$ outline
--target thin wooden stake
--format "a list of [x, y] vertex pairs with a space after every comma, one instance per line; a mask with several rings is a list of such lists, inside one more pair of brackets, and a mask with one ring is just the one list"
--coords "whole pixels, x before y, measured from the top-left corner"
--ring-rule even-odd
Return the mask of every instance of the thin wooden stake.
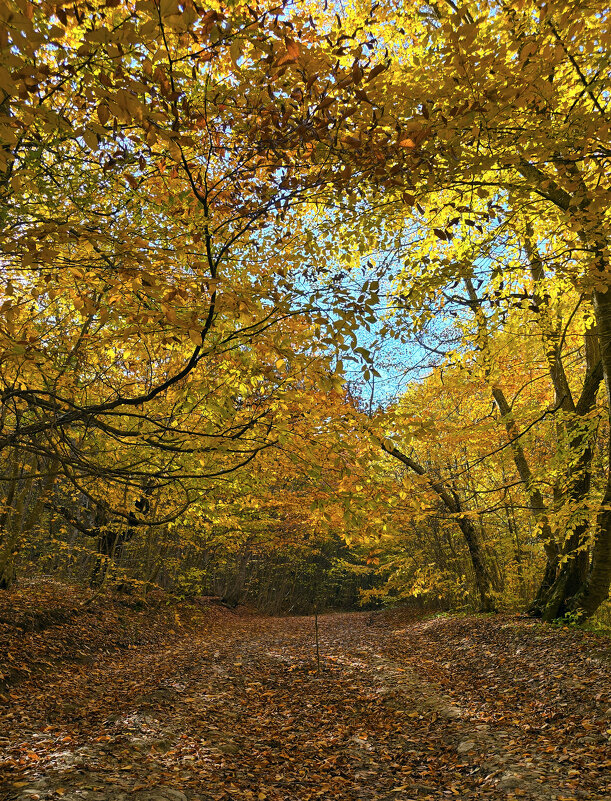
[[314, 614], [315, 620], [315, 633], [316, 649], [317, 671], [317, 676], [321, 675], [320, 674], [320, 658], [319, 639], [318, 618], [318, 614], [316, 609]]

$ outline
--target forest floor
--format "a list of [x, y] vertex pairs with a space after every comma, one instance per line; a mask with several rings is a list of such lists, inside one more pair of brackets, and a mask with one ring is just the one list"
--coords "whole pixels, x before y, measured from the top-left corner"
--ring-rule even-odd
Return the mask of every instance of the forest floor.
[[319, 618], [321, 670], [317, 675], [313, 618], [267, 618], [200, 602], [168, 606], [161, 599], [143, 609], [107, 598], [82, 609], [76, 596], [59, 586], [34, 602], [26, 586], [16, 594], [0, 593], [0, 650], [4, 683], [0, 683], [0, 798], [21, 801], [226, 801], [303, 801], [313, 799], [392, 801], [463, 799], [611, 800], [611, 648], [607, 638], [572, 630], [557, 629], [515, 616], [418, 617], [406, 612], [331, 614]]

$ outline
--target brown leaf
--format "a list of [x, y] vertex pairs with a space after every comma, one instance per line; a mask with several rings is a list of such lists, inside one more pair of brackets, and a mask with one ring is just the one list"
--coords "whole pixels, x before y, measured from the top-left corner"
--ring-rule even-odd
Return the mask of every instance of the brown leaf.
[[107, 106], [103, 102], [98, 107], [97, 111], [97, 115], [100, 122], [104, 125], [107, 123], [110, 117], [110, 112]]
[[386, 65], [382, 64], [377, 64], [371, 71], [366, 79], [368, 82], [372, 80], [387, 69]]

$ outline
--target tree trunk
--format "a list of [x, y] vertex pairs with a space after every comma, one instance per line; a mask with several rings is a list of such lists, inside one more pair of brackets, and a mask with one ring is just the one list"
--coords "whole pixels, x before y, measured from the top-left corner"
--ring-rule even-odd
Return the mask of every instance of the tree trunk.
[[528, 608], [527, 614], [533, 617], [542, 617], [558, 574], [559, 558], [558, 551], [554, 543], [549, 543], [550, 548], [546, 547], [546, 563], [545, 570], [535, 597]]
[[[574, 609], [573, 597], [580, 592], [588, 578], [589, 566], [589, 552], [585, 541], [590, 526], [589, 521], [585, 520], [576, 524], [562, 546], [561, 555], [556, 551], [555, 559], [549, 559], [544, 578], [536, 600], [531, 607], [531, 613], [541, 617], [547, 621], [564, 617]], [[574, 484], [570, 492], [569, 503], [578, 504], [586, 498], [590, 488], [591, 453], [584, 457], [585, 465], [585, 472]], [[551, 572], [554, 568], [555, 576]]]
[[[607, 464], [607, 483], [597, 520], [589, 574], [569, 600], [568, 605], [577, 619], [585, 619], [595, 613], [599, 606], [608, 599], [611, 585], [611, 442], [610, 440]], [[595, 291], [593, 296], [608, 405], [608, 413], [611, 421], [611, 288], [607, 288], [605, 292]], [[602, 262], [602, 253], [598, 260]]]
[[[591, 561], [582, 541], [588, 526], [587, 522], [578, 524], [563, 548], [564, 563], [561, 567], [555, 582], [550, 589], [543, 611], [543, 619], [548, 620], [570, 616], [577, 620], [584, 620], [594, 614], [598, 608], [609, 596], [611, 578], [611, 452], [607, 461], [607, 485], [596, 522]], [[607, 394], [609, 412], [611, 416], [611, 288], [604, 292], [598, 291], [593, 292], [593, 302], [596, 320], [602, 370]], [[570, 500], [577, 502], [586, 497], [590, 487], [590, 468], [592, 452], [589, 446], [584, 449], [575, 470], [575, 477]], [[578, 434], [575, 439], [580, 441], [584, 434]]]
[[[597, 210], [592, 213], [589, 190], [575, 162], [571, 166], [571, 175], [578, 189], [573, 196], [560, 186], [547, 174], [525, 159], [521, 159], [517, 168], [520, 173], [538, 194], [563, 211], [571, 214], [583, 245], [592, 254], [591, 277], [601, 288], [594, 289], [592, 296], [596, 326], [597, 341], [592, 337], [590, 345], [598, 344], [602, 374], [605, 383], [609, 418], [611, 423], [611, 289], [609, 285], [608, 240], [604, 221]], [[611, 452], [606, 465], [607, 477], [606, 488], [597, 519], [589, 573], [576, 591], [569, 594], [572, 583], [571, 570], [561, 571], [556, 580], [544, 615], [551, 620], [555, 606], [569, 610], [578, 619], [585, 619], [593, 614], [608, 597], [611, 584]], [[595, 370], [587, 377], [577, 411], [582, 413], [588, 403], [594, 400], [600, 378]], [[586, 358], [590, 360], [589, 347], [586, 339]]]
[[495, 603], [492, 588], [492, 579], [484, 558], [480, 540], [475, 527], [471, 521], [467, 517], [458, 518], [458, 524], [467, 545], [474, 573], [475, 581], [480, 600], [480, 611], [487, 612], [491, 612], [495, 611]]
[[556, 577], [541, 597], [541, 617], [548, 622], [558, 618], [564, 618], [572, 609], [571, 600], [576, 593], [580, 591], [588, 576], [589, 556], [581, 541], [587, 532], [588, 524], [586, 523], [576, 527], [564, 547], [564, 560], [557, 571]]
[[13, 450], [9, 458], [9, 465], [12, 461], [11, 479], [8, 486], [7, 495], [4, 502], [4, 509], [0, 517], [0, 589], [6, 589], [14, 583], [16, 576], [14, 565], [14, 552], [17, 539], [14, 532], [11, 528], [10, 524], [14, 511], [15, 496], [18, 487], [19, 467], [16, 451]]
[[448, 512], [454, 516], [467, 545], [473, 570], [476, 587], [480, 600], [479, 607], [481, 611], [488, 612], [496, 611], [493, 588], [494, 583], [486, 562], [484, 550], [476, 529], [472, 522], [463, 510], [457, 493], [447, 487], [440, 481], [427, 474], [425, 468], [413, 459], [400, 451], [396, 446], [387, 440], [377, 439], [383, 451], [392, 456], [418, 475], [427, 477], [430, 487], [435, 493]]

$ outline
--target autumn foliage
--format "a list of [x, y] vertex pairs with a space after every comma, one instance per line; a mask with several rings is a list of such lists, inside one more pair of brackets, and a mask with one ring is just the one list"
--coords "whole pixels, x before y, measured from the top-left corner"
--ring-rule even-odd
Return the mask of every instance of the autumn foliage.
[[609, 460], [611, 301], [608, 230], [609, 192], [608, 7], [597, 0], [582, 4], [578, 15], [565, 3], [394, 3], [247, 5], [170, 0], [43, 2], [5, 0], [0, 5], [0, 260], [0, 584], [52, 572], [97, 591], [108, 584], [140, 596], [159, 586], [183, 595], [209, 594], [275, 611], [384, 604], [397, 600], [442, 608], [523, 609], [548, 620], [604, 617], [611, 579], [611, 472]]

